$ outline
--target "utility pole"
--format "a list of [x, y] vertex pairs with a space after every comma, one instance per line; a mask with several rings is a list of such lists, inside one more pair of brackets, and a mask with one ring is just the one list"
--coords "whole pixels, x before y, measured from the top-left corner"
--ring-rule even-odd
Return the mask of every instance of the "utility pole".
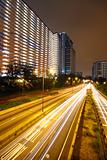
[[43, 109], [44, 105], [43, 107], [44, 101], [44, 86], [45, 84], [44, 81], [45, 83], [44, 78], [44, 73], [43, 71], [42, 83], [42, 112], [44, 112], [44, 107]]

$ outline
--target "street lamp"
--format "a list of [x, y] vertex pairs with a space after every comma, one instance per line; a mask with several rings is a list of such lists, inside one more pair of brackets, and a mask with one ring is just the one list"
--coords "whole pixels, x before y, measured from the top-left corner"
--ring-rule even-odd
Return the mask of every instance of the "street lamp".
[[44, 83], [45, 85], [44, 80], [44, 73], [43, 71], [42, 83], [42, 113], [44, 110], [43, 109], [44, 97]]
[[75, 77], [76, 82], [78, 79], [78, 77]]
[[54, 87], [55, 87], [57, 80], [58, 77], [56, 75], [53, 80], [53, 83]]
[[75, 80], [73, 80], [73, 85], [75, 85]]
[[33, 72], [33, 73], [36, 77], [38, 74], [38, 70], [36, 68]]
[[20, 84], [18, 85], [21, 85], [21, 95], [23, 92], [23, 88], [25, 84], [25, 79], [23, 78], [21, 78], [16, 81]]
[[[44, 72], [43, 70], [42, 81], [42, 112], [44, 112], [44, 105], [43, 107], [44, 101], [44, 95], [45, 87], [45, 83]], [[49, 72], [53, 77], [54, 71], [53, 69], [49, 69]], [[57, 77], [56, 76], [56, 78], [57, 78]]]
[[97, 86], [99, 83], [97, 80], [96, 82]]
[[69, 81], [67, 79], [66, 84], [69, 84]]
[[103, 82], [103, 84], [106, 84], [106, 82]]
[[58, 77], [56, 75], [55, 77], [55, 81], [56, 81]]
[[71, 77], [68, 77], [68, 80], [71, 80]]
[[[42, 79], [42, 112], [44, 112], [43, 108], [44, 98], [44, 72], [43, 70]], [[38, 70], [36, 68], [34, 71], [34, 75], [38, 75]]]
[[54, 74], [54, 69], [50, 68], [49, 71], [49, 73], [53, 78]]

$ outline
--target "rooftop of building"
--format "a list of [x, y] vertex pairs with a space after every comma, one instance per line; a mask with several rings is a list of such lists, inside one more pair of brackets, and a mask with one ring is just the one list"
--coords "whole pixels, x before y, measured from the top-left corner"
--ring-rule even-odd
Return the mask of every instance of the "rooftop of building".
[[94, 62], [94, 64], [99, 63], [107, 63], [107, 60], [100, 60], [102, 61], [98, 61]]
[[43, 22], [46, 27], [53, 33], [54, 33], [47, 25], [36, 12], [37, 11], [35, 11], [23, 0], [22, 0], [28, 7], [32, 12], [33, 10], [33, 12], [41, 21], [42, 22]]

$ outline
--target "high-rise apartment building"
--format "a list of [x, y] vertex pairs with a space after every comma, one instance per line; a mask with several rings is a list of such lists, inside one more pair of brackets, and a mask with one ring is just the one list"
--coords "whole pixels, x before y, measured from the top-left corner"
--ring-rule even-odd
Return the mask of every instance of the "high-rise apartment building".
[[94, 79], [105, 78], [107, 81], [107, 61], [97, 61], [93, 64], [92, 71], [92, 78]]
[[14, 63], [16, 65], [20, 64], [29, 65], [34, 68], [35, 72], [39, 77], [43, 76], [46, 77], [50, 73], [54, 75], [56, 75], [60, 73], [70, 73], [74, 71], [74, 57], [73, 44], [71, 40], [69, 38], [66, 33], [60, 33], [62, 34], [54, 33], [52, 32], [38, 16], [38, 15], [33, 12], [23, 1], [24, 0], [0, 0], [0, 71], [4, 76], [6, 73], [6, 68], [10, 63]]
[[51, 46], [50, 51], [51, 49], [51, 54], [49, 54], [49, 68], [48, 66], [49, 70], [48, 74], [50, 71], [50, 74], [57, 75], [59, 74], [59, 34], [57, 33], [53, 34], [50, 35], [53, 37], [49, 38], [53, 41], [51, 41], [51, 45], [49, 46]]
[[60, 74], [70, 74], [75, 72], [75, 50], [73, 48], [73, 43], [69, 37], [68, 37], [67, 33], [63, 32], [61, 33], [59, 33], [60, 41], [60, 50], [59, 54], [60, 64]]
[[53, 36], [54, 35], [52, 32], [30, 8], [21, 0], [0, 0], [0, 68], [2, 72], [2, 73], [6, 73], [6, 67], [9, 63], [13, 62], [16, 64], [20, 63], [19, 62], [24, 64], [28, 64], [35, 68], [36, 72], [38, 76], [46, 75], [47, 75], [48, 71], [48, 65], [49, 67], [48, 61], [48, 57], [50, 53], [50, 48], [52, 41], [50, 34]]

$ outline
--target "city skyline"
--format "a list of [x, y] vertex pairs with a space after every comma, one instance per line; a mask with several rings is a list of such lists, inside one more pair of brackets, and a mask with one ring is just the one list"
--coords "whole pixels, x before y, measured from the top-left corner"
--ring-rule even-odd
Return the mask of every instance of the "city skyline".
[[[41, 0], [37, 0], [33, 2], [27, 1], [29, 0], [24, 0], [45, 22], [49, 27], [53, 31], [62, 32], [64, 31], [68, 33], [69, 37], [73, 40], [74, 44], [74, 47], [76, 51], [76, 70], [79, 71], [83, 71], [85, 75], [87, 74], [91, 74], [91, 72], [92, 64], [97, 60], [107, 60], [107, 49], [106, 45], [107, 37], [107, 29], [106, 31], [107, 25], [107, 21], [106, 23], [107, 15], [107, 2], [105, 1], [84, 1], [69, 1], [69, 0], [66, 2], [53, 0], [55, 1], [48, 1], [44, 4]], [[83, 66], [86, 65], [85, 67]]]
[[[106, 48], [107, 37], [106, 6], [107, 2], [99, 0], [72, 0], [68, 0], [65, 2], [62, 0], [48, 0], [44, 1], [40, 0], [33, 1], [27, 0], [0, 0], [0, 134], [0, 160], [47, 160], [63, 160], [80, 159], [89, 160], [93, 159], [97, 160], [102, 159], [107, 159], [107, 46]], [[96, 10], [96, 6], [100, 6]]]

